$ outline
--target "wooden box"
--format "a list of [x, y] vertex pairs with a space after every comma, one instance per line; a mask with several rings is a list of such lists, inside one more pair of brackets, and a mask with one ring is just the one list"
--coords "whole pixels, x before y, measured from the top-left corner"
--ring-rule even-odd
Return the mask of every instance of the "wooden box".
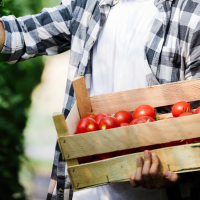
[[[113, 93], [104, 95], [89, 97], [86, 87], [84, 78], [80, 77], [73, 81], [74, 88], [77, 101], [65, 121], [63, 114], [59, 114], [55, 113], [53, 117], [58, 136], [58, 141], [62, 154], [68, 165], [68, 173], [74, 190], [78, 190], [91, 187], [119, 182], [127, 181], [136, 166], [136, 157], [139, 155], [143, 156], [143, 153], [135, 153], [95, 162], [84, 164], [79, 164], [76, 158], [86, 156], [115, 151], [169, 142], [174, 141], [200, 137], [200, 114], [185, 117], [162, 120], [151, 123], [142, 124], [86, 133], [75, 135], [76, 127], [81, 117], [91, 113], [97, 114], [107, 112], [105, 113], [113, 114], [121, 110], [134, 111], [136, 107], [146, 104], [156, 107], [171, 105], [179, 101], [191, 101], [200, 100], [200, 79], [184, 81], [173, 83], [154, 86], [145, 88]], [[152, 150], [160, 157], [160, 171], [169, 170], [179, 173], [183, 172], [200, 170], [200, 144], [189, 144], [174, 147]], [[172, 113], [160, 115], [161, 120], [171, 116]]]

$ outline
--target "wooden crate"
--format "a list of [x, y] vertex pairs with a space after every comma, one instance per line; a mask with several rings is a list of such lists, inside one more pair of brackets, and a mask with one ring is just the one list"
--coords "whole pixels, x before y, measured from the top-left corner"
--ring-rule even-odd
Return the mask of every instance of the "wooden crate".
[[[91, 113], [97, 114], [105, 112], [112, 114], [121, 110], [134, 111], [135, 108], [143, 104], [148, 104], [153, 107], [157, 107], [171, 105], [179, 101], [191, 101], [200, 100], [200, 79], [179, 82], [154, 86], [145, 88], [89, 97], [86, 87], [84, 77], [74, 79], [73, 83], [77, 101], [65, 121], [63, 114], [55, 113], [53, 117], [58, 136], [58, 141], [63, 157], [67, 163], [69, 176], [74, 190], [78, 190], [91, 187], [129, 180], [131, 174], [136, 167], [136, 157], [139, 155], [143, 156], [143, 153], [135, 153], [95, 162], [84, 164], [79, 164], [77, 158], [86, 156], [115, 151], [169, 142], [174, 141], [200, 137], [200, 114], [192, 116], [162, 120], [156, 122], [123, 127], [75, 135], [76, 127], [81, 117]], [[160, 171], [169, 170], [179, 173], [183, 172], [200, 170], [200, 144], [190, 144], [173, 147], [153, 150], [160, 158]], [[160, 115], [161, 120], [173, 115], [169, 114]]]

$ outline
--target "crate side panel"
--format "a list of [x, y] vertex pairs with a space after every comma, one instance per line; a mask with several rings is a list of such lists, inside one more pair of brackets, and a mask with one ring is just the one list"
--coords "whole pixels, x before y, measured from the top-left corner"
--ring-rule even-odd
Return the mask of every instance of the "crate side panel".
[[121, 92], [117, 92], [103, 95], [94, 96], [90, 97], [91, 102], [94, 115], [95, 114], [103, 113], [105, 112], [111, 114], [113, 114], [121, 110], [134, 111], [138, 106], [147, 104], [153, 107], [157, 107], [171, 105], [179, 101], [188, 101], [186, 102], [198, 100], [200, 99], [200, 79], [193, 80], [181, 81], [177, 82], [143, 88], [125, 91]]
[[[136, 167], [136, 159], [138, 155], [143, 157], [143, 153], [136, 153], [138, 154], [133, 154], [125, 156], [122, 156], [102, 161], [71, 167], [68, 170], [73, 183], [73, 189], [79, 189], [97, 185], [107, 184], [117, 182], [129, 180], [130, 175]], [[160, 171], [169, 170], [175, 172], [180, 172], [184, 170], [195, 170], [200, 168], [200, 145], [187, 145], [168, 148], [151, 151], [156, 153], [159, 157], [160, 161]]]
[[200, 115], [193, 115], [191, 116], [183, 117], [164, 120], [159, 121], [150, 123], [136, 125], [123, 127], [101, 131], [86, 133], [68, 137], [60, 137], [60, 141], [62, 145], [63, 153], [68, 155], [64, 158], [69, 159], [91, 155], [115, 151], [120, 150], [152, 145], [157, 144], [173, 141], [200, 137]]
[[76, 101], [72, 108], [67, 118], [66, 117], [66, 122], [68, 129], [70, 135], [74, 135], [76, 131], [77, 126], [80, 120], [80, 117], [77, 105], [77, 103]]

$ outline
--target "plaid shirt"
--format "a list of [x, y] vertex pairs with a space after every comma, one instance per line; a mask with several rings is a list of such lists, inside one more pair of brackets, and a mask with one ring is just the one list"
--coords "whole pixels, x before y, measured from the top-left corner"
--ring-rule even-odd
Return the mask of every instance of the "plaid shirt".
[[[119, 0], [63, 0], [61, 4], [53, 8], [43, 9], [40, 14], [30, 16], [30, 15], [16, 19], [14, 16], [2, 17], [6, 33], [6, 40], [2, 52], [5, 56], [6, 61], [12, 63], [26, 60], [37, 56], [46, 55], [54, 55], [65, 51], [71, 49], [71, 53], [67, 83], [65, 96], [63, 112], [67, 117], [75, 100], [74, 90], [72, 85], [72, 81], [75, 77], [84, 75], [88, 89], [90, 89], [91, 67], [90, 53], [101, 29], [105, 23], [111, 7], [117, 4]], [[200, 78], [200, 58], [200, 4], [198, 0], [155, 0], [155, 5], [159, 11], [149, 34], [149, 37], [145, 47], [145, 56], [144, 61], [146, 65], [146, 76], [149, 86], [159, 84], [167, 83], [189, 79]], [[73, 195], [69, 179], [66, 168], [66, 163], [62, 158], [58, 144], [55, 151], [55, 155], [50, 184], [47, 197], [48, 200], [58, 199], [59, 200], [71, 200]], [[187, 173], [188, 178], [185, 182], [170, 188], [160, 190], [162, 200], [183, 200], [200, 199], [200, 180], [198, 172]]]

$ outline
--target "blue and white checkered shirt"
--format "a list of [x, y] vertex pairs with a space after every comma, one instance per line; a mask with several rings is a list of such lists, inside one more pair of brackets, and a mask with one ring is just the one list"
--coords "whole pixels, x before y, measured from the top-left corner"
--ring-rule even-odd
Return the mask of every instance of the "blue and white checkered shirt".
[[[72, 81], [75, 77], [84, 75], [88, 89], [90, 89], [91, 67], [90, 53], [101, 29], [104, 25], [108, 16], [111, 7], [117, 4], [119, 0], [62, 0], [61, 4], [53, 8], [46, 8], [36, 15], [30, 15], [18, 18], [11, 16], [1, 18], [5, 28], [6, 36], [4, 47], [1, 53], [5, 55], [5, 61], [12, 63], [22, 61], [42, 55], [54, 55], [71, 49], [71, 53], [69, 65], [69, 69], [64, 103], [63, 112], [67, 117], [75, 100], [74, 90], [72, 85]], [[153, 85], [185, 80], [189, 78], [195, 79], [200, 77], [200, 0], [155, 0], [154, 4], [159, 11], [149, 34], [149, 37], [144, 50], [145, 54], [144, 62], [146, 63], [146, 76], [149, 86]], [[70, 181], [66, 169], [66, 163], [62, 158], [59, 147], [57, 144], [56, 148], [52, 174], [47, 197], [48, 200], [59, 199], [72, 200], [72, 193]], [[200, 180], [198, 171], [189, 174], [188, 179], [184, 182], [174, 187], [161, 190], [161, 199], [189, 200], [193, 199], [195, 200], [200, 199]]]

